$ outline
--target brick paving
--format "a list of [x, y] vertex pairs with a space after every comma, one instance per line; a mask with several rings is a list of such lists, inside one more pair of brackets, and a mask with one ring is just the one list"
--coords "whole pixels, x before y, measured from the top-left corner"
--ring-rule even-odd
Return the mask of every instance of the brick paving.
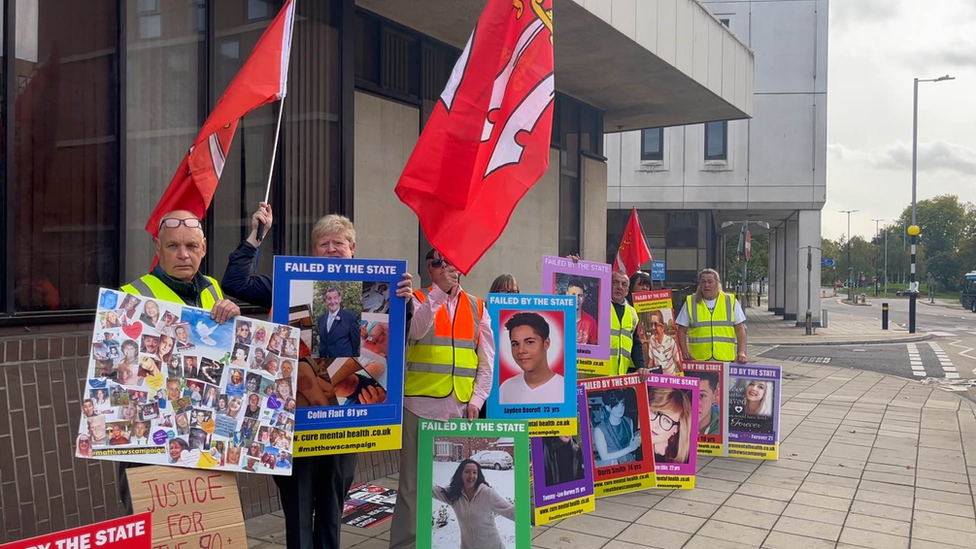
[[[699, 457], [697, 488], [691, 491], [647, 491], [599, 499], [595, 513], [532, 529], [533, 547], [548, 549], [624, 549], [641, 546], [662, 549], [784, 548], [793, 549], [821, 548], [918, 549], [976, 546], [976, 510], [971, 479], [976, 478], [976, 405], [956, 395], [906, 379], [872, 372], [809, 364], [782, 363], [784, 374], [780, 461], [767, 461]], [[283, 549], [285, 525], [279, 512], [247, 521], [250, 549]], [[384, 549], [388, 546], [389, 523], [369, 530], [343, 527], [343, 548]], [[395, 487], [395, 474], [375, 483]]]

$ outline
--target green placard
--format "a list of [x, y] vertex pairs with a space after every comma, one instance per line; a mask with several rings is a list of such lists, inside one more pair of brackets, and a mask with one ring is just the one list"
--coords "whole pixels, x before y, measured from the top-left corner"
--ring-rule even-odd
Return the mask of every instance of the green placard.
[[[444, 422], [420, 419], [419, 430], [417, 486], [417, 549], [456, 549], [461, 546], [461, 529], [459, 521], [478, 521], [478, 525], [465, 531], [489, 531], [484, 540], [467, 540], [468, 546], [478, 549], [513, 549], [531, 546], [531, 508], [529, 474], [529, 435], [528, 422], [524, 420], [455, 420]], [[488, 486], [477, 485], [475, 497], [469, 501], [463, 493], [452, 505], [435, 498], [449, 499], [448, 491], [453, 477], [467, 458], [478, 463], [480, 472]], [[493, 521], [497, 536], [490, 529]]]

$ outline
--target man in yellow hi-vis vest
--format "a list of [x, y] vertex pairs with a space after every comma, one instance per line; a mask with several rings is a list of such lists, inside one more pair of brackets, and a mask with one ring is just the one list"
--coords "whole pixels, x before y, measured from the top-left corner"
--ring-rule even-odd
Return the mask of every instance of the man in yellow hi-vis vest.
[[714, 269], [705, 269], [699, 273], [698, 280], [699, 284], [696, 293], [688, 297], [676, 320], [678, 338], [684, 360], [732, 362], [744, 363], [748, 361], [746, 350], [747, 346], [745, 324], [746, 319], [741, 307], [734, 295], [723, 293], [719, 274]]
[[476, 419], [492, 387], [495, 348], [491, 321], [484, 301], [467, 293], [460, 287], [458, 271], [435, 249], [426, 254], [426, 264], [432, 283], [430, 287], [414, 292], [404, 386], [404, 402], [399, 485], [389, 544], [391, 549], [406, 549], [416, 546], [417, 454], [419, 418], [443, 421], [456, 418]]
[[[159, 261], [153, 271], [121, 287], [122, 291], [142, 296], [211, 310], [211, 319], [221, 324], [241, 314], [240, 307], [225, 298], [217, 280], [199, 273], [200, 264], [206, 254], [207, 244], [200, 219], [188, 211], [174, 211], [163, 216], [157, 237], [154, 241], [155, 251]], [[133, 512], [125, 469], [136, 465], [123, 462], [119, 467], [119, 491], [123, 505], [129, 514]]]

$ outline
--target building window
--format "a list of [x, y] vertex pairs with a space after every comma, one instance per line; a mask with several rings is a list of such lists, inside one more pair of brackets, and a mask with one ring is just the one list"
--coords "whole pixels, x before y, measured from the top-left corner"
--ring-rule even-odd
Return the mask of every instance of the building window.
[[663, 128], [646, 129], [641, 131], [641, 161], [663, 161], [663, 151], [664, 147], [663, 132]]
[[728, 130], [728, 121], [720, 121], [718, 122], [710, 122], [705, 124], [704, 149], [704, 159], [707, 161], [722, 161], [727, 160], [728, 154], [727, 146]]
[[267, 0], [247, 0], [247, 17], [249, 21], [253, 21], [261, 19], [265, 19], [271, 17], [272, 13]]
[[699, 247], [698, 237], [699, 235], [699, 217], [697, 211], [672, 211], [668, 213], [666, 233], [666, 244], [667, 248], [695, 248]]

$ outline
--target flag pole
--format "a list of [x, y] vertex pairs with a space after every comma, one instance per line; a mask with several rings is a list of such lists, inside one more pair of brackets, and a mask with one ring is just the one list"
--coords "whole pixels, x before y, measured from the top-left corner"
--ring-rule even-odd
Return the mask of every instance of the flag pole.
[[[285, 97], [282, 97], [279, 103], [279, 111], [277, 119], [274, 141], [265, 193], [263, 202], [267, 203], [269, 199], [270, 194], [277, 151], [279, 140], [282, 118]], [[264, 223], [259, 220], [256, 237], [258, 242], [262, 242], [264, 235]]]

